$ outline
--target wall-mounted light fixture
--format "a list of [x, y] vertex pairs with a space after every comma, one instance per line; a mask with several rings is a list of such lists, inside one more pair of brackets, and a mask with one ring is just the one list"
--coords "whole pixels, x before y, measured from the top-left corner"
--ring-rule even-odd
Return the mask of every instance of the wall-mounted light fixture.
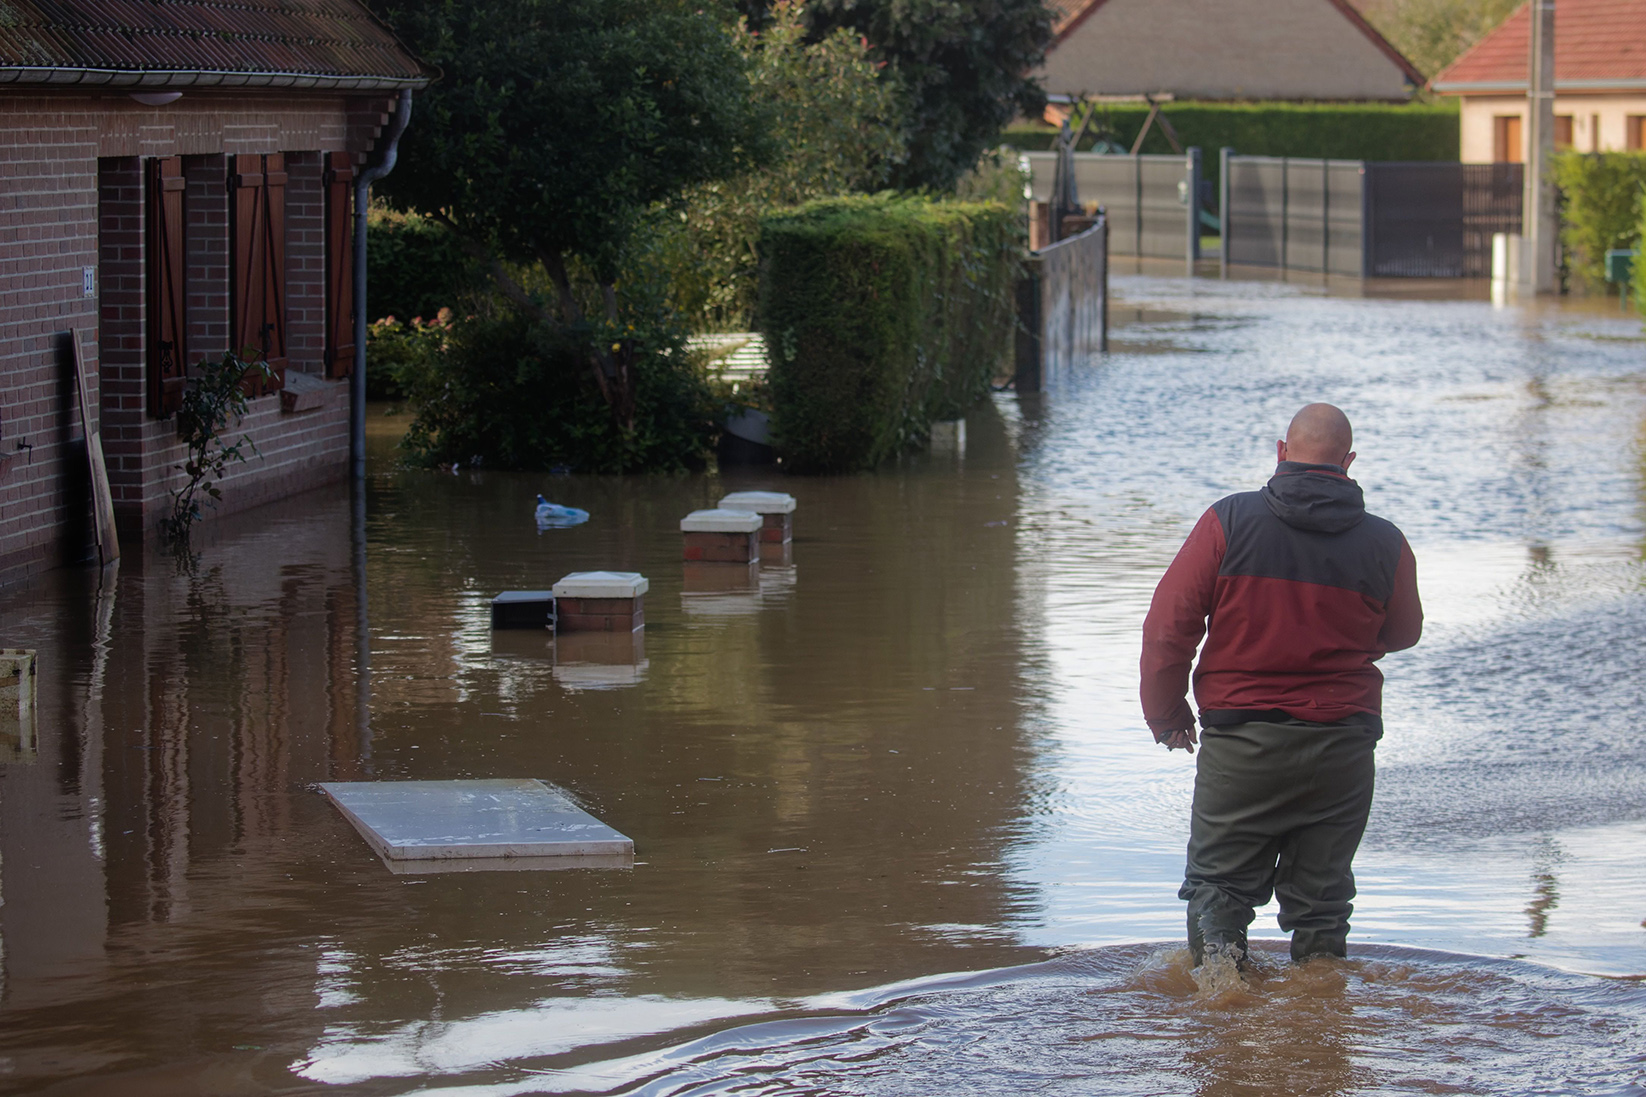
[[156, 107], [169, 104], [181, 98], [183, 93], [179, 91], [157, 91], [155, 92], [130, 92], [129, 97], [142, 105]]

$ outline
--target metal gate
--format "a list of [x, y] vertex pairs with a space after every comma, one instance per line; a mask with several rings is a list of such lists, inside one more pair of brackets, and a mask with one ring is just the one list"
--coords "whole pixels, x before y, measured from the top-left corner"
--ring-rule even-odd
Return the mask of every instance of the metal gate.
[[1367, 162], [1278, 157], [1245, 157], [1223, 150], [1223, 262], [1369, 277], [1488, 277], [1493, 233], [1520, 231], [1522, 167], [1516, 164], [1465, 164], [1450, 162]]
[[[1197, 205], [1189, 197], [1199, 194], [1201, 170], [1199, 149], [1190, 149], [1183, 155], [1121, 155], [1090, 153], [1073, 153], [1074, 178], [1080, 203], [1102, 207], [1109, 227], [1109, 255], [1192, 260], [1199, 256], [1199, 225]], [[1051, 200], [1057, 153], [1036, 151], [1022, 156], [1030, 171], [1032, 200], [1042, 204]]]

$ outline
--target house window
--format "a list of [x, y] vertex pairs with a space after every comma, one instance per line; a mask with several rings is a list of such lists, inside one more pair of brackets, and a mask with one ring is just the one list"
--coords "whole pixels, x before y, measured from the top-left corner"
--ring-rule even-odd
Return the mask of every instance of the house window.
[[282, 390], [286, 365], [285, 273], [285, 199], [286, 173], [282, 154], [236, 155], [230, 176], [230, 230], [231, 234], [230, 319], [231, 349], [264, 360], [274, 372], [272, 380], [248, 380], [247, 391], [251, 397]]
[[1646, 150], [1646, 116], [1632, 115], [1626, 118], [1626, 146], [1628, 150], [1635, 151]]
[[325, 236], [326, 322], [325, 371], [329, 378], [345, 378], [352, 374], [355, 352], [355, 315], [353, 269], [354, 244], [353, 203], [353, 166], [351, 153], [333, 152], [327, 155], [325, 178]]
[[1574, 119], [1572, 115], [1555, 115], [1554, 120], [1554, 143], [1557, 148], [1569, 149], [1573, 147], [1573, 133]]
[[145, 165], [144, 192], [147, 327], [146, 400], [149, 416], [163, 419], [178, 411], [185, 383], [187, 318], [184, 256], [185, 192], [182, 157], [151, 158]]
[[1522, 126], [1522, 119], [1519, 114], [1513, 115], [1499, 115], [1494, 117], [1493, 161], [1518, 163], [1523, 161]]
[[1598, 113], [1590, 114], [1589, 123], [1589, 134], [1590, 152], [1601, 152], [1601, 117]]

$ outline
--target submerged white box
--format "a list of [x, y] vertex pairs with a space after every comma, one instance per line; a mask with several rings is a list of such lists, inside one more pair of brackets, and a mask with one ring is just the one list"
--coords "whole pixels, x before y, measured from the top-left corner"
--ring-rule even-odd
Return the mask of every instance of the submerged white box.
[[476, 780], [350, 782], [321, 782], [321, 789], [378, 853], [389, 861], [506, 858], [633, 856], [633, 841], [584, 811], [561, 791], [537, 779], [484, 779]]

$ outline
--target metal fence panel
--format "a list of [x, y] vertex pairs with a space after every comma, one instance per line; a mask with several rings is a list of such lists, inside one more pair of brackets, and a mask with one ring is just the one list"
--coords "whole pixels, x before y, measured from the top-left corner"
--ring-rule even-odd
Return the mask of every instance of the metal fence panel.
[[1322, 272], [1326, 264], [1328, 198], [1325, 160], [1301, 158], [1284, 158], [1286, 204], [1284, 212], [1283, 253], [1285, 267], [1305, 271]]
[[1368, 207], [1371, 215], [1367, 235], [1371, 253], [1367, 274], [1388, 277], [1461, 277], [1464, 273], [1462, 164], [1441, 162], [1381, 162], [1367, 165]]
[[1020, 392], [1037, 391], [1055, 382], [1058, 376], [1095, 353], [1107, 350], [1108, 224], [1101, 216], [1089, 230], [1036, 251], [1025, 265], [1028, 273], [1019, 290], [1020, 331], [1017, 346], [1017, 387]]
[[1230, 158], [1229, 175], [1222, 184], [1228, 189], [1229, 224], [1224, 227], [1224, 246], [1227, 250], [1229, 262], [1267, 266], [1280, 266], [1283, 257], [1285, 190], [1285, 162], [1283, 158], [1255, 157]]
[[1027, 152], [1022, 154], [1022, 159], [1028, 163], [1030, 175], [1030, 188], [1032, 201], [1044, 203], [1051, 200], [1056, 168], [1057, 152]]
[[1080, 199], [1084, 203], [1096, 203], [1103, 207], [1109, 227], [1109, 246], [1113, 254], [1136, 255], [1139, 229], [1137, 158], [1093, 153], [1076, 153], [1073, 158], [1076, 183]]
[[1361, 277], [1364, 271], [1364, 190], [1365, 164], [1356, 160], [1327, 160], [1326, 167], [1328, 209], [1327, 218], [1327, 273]]
[[1195, 212], [1188, 193], [1188, 166], [1186, 156], [1137, 156], [1141, 223], [1136, 249], [1138, 255], [1156, 258], [1185, 259], [1188, 242], [1187, 220]]

